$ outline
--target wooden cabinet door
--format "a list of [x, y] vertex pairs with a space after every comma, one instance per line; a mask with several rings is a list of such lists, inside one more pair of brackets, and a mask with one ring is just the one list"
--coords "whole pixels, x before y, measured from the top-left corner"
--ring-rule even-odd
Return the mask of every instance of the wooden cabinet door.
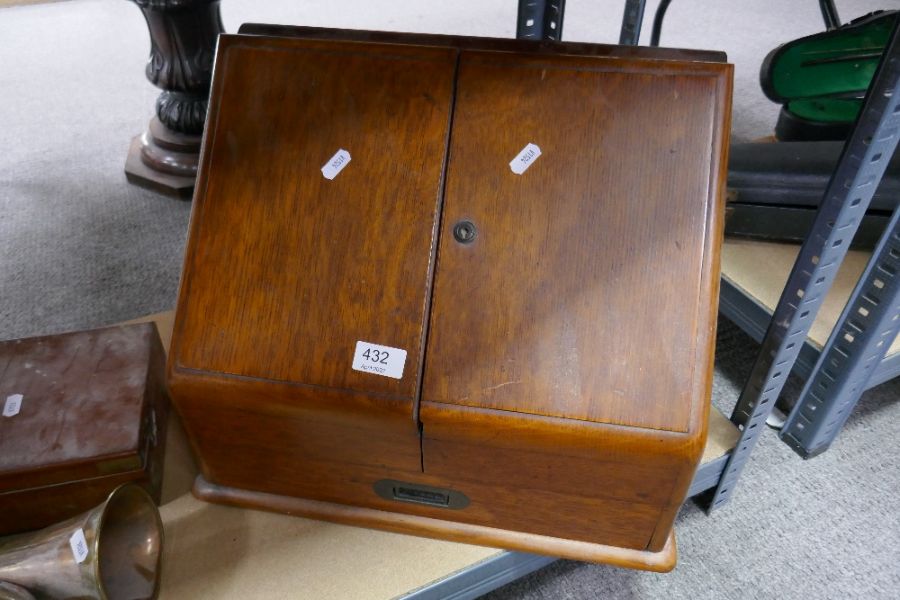
[[[431, 276], [457, 50], [313, 41], [223, 36], [217, 56], [217, 74], [187, 253], [174, 341], [174, 368], [221, 377], [299, 385], [308, 390], [336, 391], [359, 397], [361, 393], [401, 403], [413, 424]], [[352, 368], [357, 342], [362, 341], [406, 351], [402, 374], [387, 376]], [[342, 170], [328, 166], [340, 150], [346, 153]]]
[[[428, 436], [428, 402], [678, 432], [688, 431], [691, 412], [705, 405], [715, 317], [721, 178], [719, 158], [727, 141], [728, 65], [625, 59], [527, 56], [485, 52], [461, 53], [422, 399], [422, 419]], [[514, 170], [509, 164], [528, 148], [533, 156]]]

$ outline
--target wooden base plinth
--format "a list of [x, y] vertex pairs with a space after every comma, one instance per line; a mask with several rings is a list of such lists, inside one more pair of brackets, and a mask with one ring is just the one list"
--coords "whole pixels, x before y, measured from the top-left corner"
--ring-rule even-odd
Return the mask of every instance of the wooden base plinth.
[[150, 122], [147, 132], [132, 139], [125, 167], [126, 176], [129, 182], [171, 196], [183, 199], [191, 199], [196, 178], [201, 136], [192, 136], [182, 135], [168, 130], [154, 117]]
[[670, 535], [662, 551], [655, 553], [540, 535], [512, 531], [373, 509], [251, 491], [212, 484], [201, 475], [194, 482], [193, 495], [205, 501], [247, 508], [251, 508], [394, 532], [570, 559], [659, 572], [670, 572], [676, 564], [676, 547], [673, 531]]

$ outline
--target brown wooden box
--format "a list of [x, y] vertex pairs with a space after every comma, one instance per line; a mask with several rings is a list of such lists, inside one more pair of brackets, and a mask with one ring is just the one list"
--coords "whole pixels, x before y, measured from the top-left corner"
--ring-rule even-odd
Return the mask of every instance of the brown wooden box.
[[0, 408], [5, 409], [0, 419], [0, 535], [40, 528], [88, 510], [103, 501], [113, 489], [126, 482], [140, 483], [159, 501], [169, 400], [164, 386], [165, 356], [155, 325], [145, 323], [0, 342]]
[[[711, 381], [732, 71], [721, 54], [577, 44], [536, 44], [502, 40], [255, 26], [220, 38], [209, 115], [169, 363], [169, 386], [203, 468], [194, 492], [202, 498], [487, 545], [659, 570], [674, 566], [672, 526], [704, 447]], [[509, 165], [529, 143], [542, 153], [519, 175]], [[339, 149], [351, 159], [332, 179], [322, 175]], [[373, 373], [372, 368], [396, 370], [397, 349], [406, 352], [400, 378]], [[381, 345], [388, 354], [364, 353], [358, 342]]]

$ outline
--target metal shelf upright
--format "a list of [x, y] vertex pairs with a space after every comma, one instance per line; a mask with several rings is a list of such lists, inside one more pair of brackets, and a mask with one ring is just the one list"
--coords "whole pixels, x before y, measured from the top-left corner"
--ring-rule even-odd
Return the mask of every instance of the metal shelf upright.
[[[813, 226], [802, 247], [771, 319], [754, 366], [730, 419], [741, 429], [740, 437], [715, 488], [706, 496], [709, 511], [719, 507], [730, 498], [742, 470], [807, 338], [815, 316], [832, 284], [857, 229], [900, 139], [900, 24], [898, 20], [867, 93], [861, 111], [828, 185]], [[820, 397], [820, 404], [810, 410], [811, 403], [799, 404], [787, 435], [807, 429], [812, 443], [836, 434], [837, 419], [845, 418], [849, 409], [845, 398], [833, 397], [833, 401], [821, 401], [822, 383], [835, 392], [851, 389], [861, 392], [876, 362], [882, 358], [897, 329], [897, 214], [881, 242], [837, 329], [841, 337], [826, 345], [807, 387]], [[825, 425], [819, 428], [817, 411], [826, 417]], [[838, 367], [827, 361], [838, 360]]]
[[[896, 209], [883, 235], [820, 356], [798, 399], [780, 432], [780, 438], [806, 459], [826, 450], [835, 439], [853, 408], [880, 366], [884, 365], [885, 355], [900, 331], [900, 209]], [[895, 115], [895, 126], [900, 127], [900, 115]]]
[[[783, 287], [797, 254], [794, 245], [769, 242], [725, 240], [720, 297], [720, 312], [758, 342], [762, 342], [778, 298], [761, 298], [757, 295], [769, 296], [773, 290], [780, 291]], [[841, 266], [834, 288], [820, 311], [812, 330], [802, 346], [792, 372], [804, 381], [811, 377], [830, 334], [840, 321], [841, 310], [853, 291], [854, 284], [862, 275], [870, 254], [852, 250]], [[866, 390], [900, 375], [900, 340], [896, 340], [882, 360], [874, 368], [865, 385]], [[756, 265], [768, 259], [766, 273], [746, 272], [749, 263]]]

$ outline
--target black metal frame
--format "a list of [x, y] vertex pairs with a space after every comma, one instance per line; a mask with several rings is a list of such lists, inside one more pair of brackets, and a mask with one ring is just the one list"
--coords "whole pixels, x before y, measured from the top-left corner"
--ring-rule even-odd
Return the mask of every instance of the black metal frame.
[[665, 15], [672, 0], [661, 0], [654, 17], [652, 29], [650, 45], [655, 47], [659, 45], [662, 27]]
[[626, 0], [623, 16], [623, 20], [620, 32], [619, 44], [624, 45], [638, 45], [642, 25], [645, 6], [645, 0]]
[[833, 0], [819, 0], [820, 9], [822, 13], [823, 18], [826, 29], [831, 30], [839, 27], [841, 23], [836, 7]]
[[516, 37], [522, 39], [561, 41], [565, 6], [565, 0], [519, 0], [518, 7]]

